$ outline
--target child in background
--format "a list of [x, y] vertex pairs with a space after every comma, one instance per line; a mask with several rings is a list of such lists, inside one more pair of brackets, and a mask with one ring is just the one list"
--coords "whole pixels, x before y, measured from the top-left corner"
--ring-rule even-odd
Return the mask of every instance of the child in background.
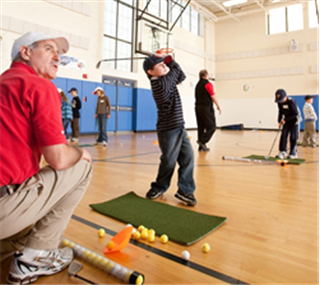
[[66, 137], [66, 138], [69, 142], [69, 139], [67, 131], [69, 125], [72, 121], [73, 120], [73, 116], [71, 104], [69, 100], [65, 94], [62, 89], [58, 88], [58, 90], [61, 96], [62, 101], [61, 102], [62, 120], [64, 129], [64, 133]]
[[164, 58], [153, 54], [144, 60], [143, 67], [150, 81], [153, 95], [158, 110], [157, 131], [159, 146], [162, 152], [156, 181], [151, 183], [151, 188], [145, 196], [149, 199], [154, 199], [162, 195], [169, 187], [176, 163], [180, 166], [178, 172], [178, 191], [174, 196], [188, 205], [195, 206], [197, 202], [194, 196], [195, 184], [193, 177], [194, 159], [193, 150], [187, 133], [184, 127], [184, 123], [181, 99], [176, 85], [182, 82], [186, 77], [178, 64], [169, 56]]
[[72, 108], [73, 116], [72, 125], [71, 123], [72, 131], [72, 142], [78, 142], [80, 133], [80, 125], [79, 127], [80, 114], [79, 110], [80, 110], [82, 106], [81, 101], [78, 96], [78, 92], [77, 88], [73, 87], [68, 91], [73, 97], [71, 104]]
[[101, 87], [97, 87], [93, 92], [94, 95], [98, 95], [95, 117], [98, 121], [99, 134], [98, 137], [97, 142], [96, 140], [95, 145], [99, 145], [100, 144], [104, 146], [107, 146], [108, 139], [107, 132], [107, 119], [110, 118], [111, 112], [111, 106], [109, 98], [105, 94], [102, 88]]
[[318, 119], [313, 106], [312, 105], [314, 96], [308, 95], [306, 96], [305, 97], [305, 103], [303, 109], [304, 116], [305, 120], [305, 126], [303, 139], [302, 146], [305, 147], [308, 145], [310, 139], [310, 143], [312, 147], [316, 147], [317, 146], [316, 141], [316, 134], [315, 123]]

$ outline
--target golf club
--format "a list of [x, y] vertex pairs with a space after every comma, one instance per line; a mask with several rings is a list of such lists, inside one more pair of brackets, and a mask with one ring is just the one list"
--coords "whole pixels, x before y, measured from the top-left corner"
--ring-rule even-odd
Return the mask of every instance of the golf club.
[[114, 61], [125, 60], [131, 60], [144, 59], [147, 57], [132, 57], [128, 58], [120, 58], [106, 59], [100, 60], [96, 65], [96, 67], [98, 70], [102, 62]]
[[78, 275], [77, 274], [82, 268], [83, 267], [82, 263], [79, 262], [75, 260], [73, 260], [69, 266], [68, 270], [68, 274], [75, 277], [80, 279], [90, 284], [97, 284], [85, 278]]
[[265, 159], [268, 159], [270, 156], [273, 149], [275, 143], [282, 128], [282, 126], [280, 126], [277, 132], [274, 140], [270, 150], [268, 156], [265, 156]]

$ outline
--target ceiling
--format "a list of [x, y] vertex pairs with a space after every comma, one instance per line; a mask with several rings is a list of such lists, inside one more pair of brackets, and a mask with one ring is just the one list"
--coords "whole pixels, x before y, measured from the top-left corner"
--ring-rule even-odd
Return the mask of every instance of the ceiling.
[[226, 19], [233, 19], [236, 21], [240, 21], [240, 17], [253, 13], [263, 12], [261, 11], [267, 12], [271, 8], [277, 8], [290, 5], [309, 1], [305, 0], [249, 0], [245, 3], [236, 5], [229, 7], [225, 7], [222, 2], [228, 2], [228, 0], [191, 0], [190, 5], [194, 7], [197, 11], [205, 17], [210, 20], [216, 21], [220, 21]]

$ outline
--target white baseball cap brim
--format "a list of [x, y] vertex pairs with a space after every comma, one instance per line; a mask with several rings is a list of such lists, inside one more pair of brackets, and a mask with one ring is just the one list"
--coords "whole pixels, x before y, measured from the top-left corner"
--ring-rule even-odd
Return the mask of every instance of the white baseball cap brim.
[[97, 87], [93, 92], [93, 94], [96, 94], [98, 90], [104, 91], [103, 90], [101, 87]]
[[56, 44], [58, 49], [58, 53], [61, 54], [67, 53], [69, 49], [69, 44], [68, 40], [64, 37], [62, 36], [56, 37], [47, 35], [43, 33], [33, 32], [29, 32], [16, 39], [15, 41], [12, 48], [11, 54], [11, 58], [14, 59], [19, 53], [22, 46], [28, 46], [34, 43], [45, 40], [53, 40]]

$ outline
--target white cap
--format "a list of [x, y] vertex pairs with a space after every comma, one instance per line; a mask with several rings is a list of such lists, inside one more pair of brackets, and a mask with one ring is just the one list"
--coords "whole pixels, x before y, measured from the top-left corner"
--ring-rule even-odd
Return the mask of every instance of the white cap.
[[97, 87], [93, 92], [94, 96], [96, 94], [98, 90], [104, 91], [101, 87]]
[[43, 33], [33, 32], [29, 32], [16, 39], [15, 41], [12, 48], [11, 54], [11, 58], [13, 59], [19, 54], [21, 46], [28, 46], [34, 43], [45, 40], [53, 40], [56, 44], [58, 48], [58, 54], [62, 54], [66, 53], [69, 49], [69, 44], [68, 40], [64, 37], [63, 36], [55, 37], [47, 35]]
[[63, 92], [64, 91], [60, 88], [57, 88], [57, 89], [59, 93]]

